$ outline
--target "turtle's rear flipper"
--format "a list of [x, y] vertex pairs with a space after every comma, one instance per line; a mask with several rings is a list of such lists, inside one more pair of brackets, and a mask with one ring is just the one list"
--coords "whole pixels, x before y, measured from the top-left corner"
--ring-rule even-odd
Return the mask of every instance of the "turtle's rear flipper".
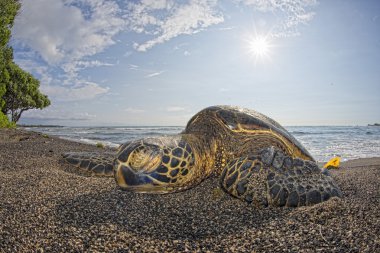
[[69, 153], [65, 153], [61, 156], [63, 156], [63, 160], [91, 174], [92, 175], [106, 177], [113, 177], [114, 175], [113, 166], [113, 162], [115, 158], [113, 154], [106, 153], [86, 152], [71, 152]]
[[245, 157], [231, 161], [227, 166], [224, 171], [221, 178], [221, 187], [230, 194], [251, 203], [261, 206], [289, 206], [294, 207], [299, 206], [312, 205], [326, 200], [334, 196], [341, 197], [342, 193], [331, 177], [322, 173], [315, 162], [302, 160], [297, 158], [294, 159], [271, 147], [263, 150], [257, 156]]

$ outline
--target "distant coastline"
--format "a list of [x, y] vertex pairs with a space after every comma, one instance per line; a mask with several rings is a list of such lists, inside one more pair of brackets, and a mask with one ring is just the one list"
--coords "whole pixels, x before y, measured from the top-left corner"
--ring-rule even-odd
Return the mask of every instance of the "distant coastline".
[[17, 125], [17, 127], [37, 127], [35, 128], [42, 127], [57, 128], [61, 128], [65, 126], [57, 125], [35, 125], [23, 124], [19, 124], [21, 125]]
[[375, 126], [380, 127], [380, 123], [377, 123], [373, 124], [368, 124], [368, 126]]

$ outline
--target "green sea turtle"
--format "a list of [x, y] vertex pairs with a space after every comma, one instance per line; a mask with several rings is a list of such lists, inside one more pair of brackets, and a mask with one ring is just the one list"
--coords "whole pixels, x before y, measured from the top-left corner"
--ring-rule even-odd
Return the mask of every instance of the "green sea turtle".
[[169, 193], [181, 191], [195, 186], [208, 177], [213, 173], [220, 176], [220, 187], [226, 192], [237, 198], [259, 206], [288, 206], [292, 207], [310, 205], [324, 201], [333, 196], [341, 197], [342, 193], [331, 177], [323, 173], [307, 150], [288, 132], [280, 125], [268, 117], [253, 110], [227, 106], [213, 106], [202, 110], [191, 118], [183, 132], [177, 135], [142, 139], [126, 143], [121, 145], [116, 155], [110, 154], [84, 153], [67, 153], [63, 155], [64, 160], [95, 175], [114, 177], [120, 187], [129, 191], [145, 193]]

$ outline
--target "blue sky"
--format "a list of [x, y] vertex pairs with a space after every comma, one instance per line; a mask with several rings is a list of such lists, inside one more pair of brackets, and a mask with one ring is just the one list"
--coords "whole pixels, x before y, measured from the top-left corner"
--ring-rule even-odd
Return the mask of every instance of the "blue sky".
[[119, 1], [113, 0], [34, 0], [22, 1], [22, 9], [15, 22], [11, 44], [14, 48], [16, 62], [25, 69], [33, 73], [41, 82], [41, 89], [52, 100], [52, 105], [44, 110], [32, 110], [24, 113], [21, 123], [72, 125], [184, 125], [191, 116], [203, 108], [211, 105], [226, 104], [251, 108], [268, 115], [284, 125], [363, 125], [380, 121], [380, 32], [380, 1], [375, 1], [259, 0], [202, 1], [198, 0]]

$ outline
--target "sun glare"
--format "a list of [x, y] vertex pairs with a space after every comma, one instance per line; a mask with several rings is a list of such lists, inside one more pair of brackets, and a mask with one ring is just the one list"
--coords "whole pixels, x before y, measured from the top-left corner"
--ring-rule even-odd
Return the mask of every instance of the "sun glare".
[[271, 44], [270, 43], [267, 39], [267, 38], [262, 36], [258, 36], [249, 40], [249, 52], [254, 56], [257, 58], [260, 58], [269, 56]]

